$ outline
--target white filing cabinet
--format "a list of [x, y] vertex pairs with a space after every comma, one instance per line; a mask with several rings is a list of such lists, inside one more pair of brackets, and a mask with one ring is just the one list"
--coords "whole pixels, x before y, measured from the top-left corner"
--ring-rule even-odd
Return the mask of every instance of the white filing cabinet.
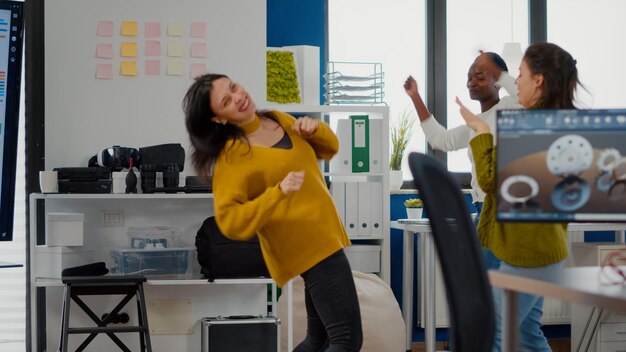
[[[626, 352], [626, 312], [616, 312], [604, 311], [601, 317], [595, 333], [591, 339], [588, 351], [593, 352]], [[573, 243], [571, 257], [574, 266], [598, 266], [611, 253], [619, 250], [626, 251], [626, 244], [600, 243]], [[572, 310], [571, 314], [572, 318], [571, 331], [572, 351], [575, 351], [578, 344], [582, 336], [583, 331], [593, 307], [580, 305], [572, 305]], [[626, 265], [626, 261], [618, 264]], [[584, 341], [584, 348], [588, 341]]]

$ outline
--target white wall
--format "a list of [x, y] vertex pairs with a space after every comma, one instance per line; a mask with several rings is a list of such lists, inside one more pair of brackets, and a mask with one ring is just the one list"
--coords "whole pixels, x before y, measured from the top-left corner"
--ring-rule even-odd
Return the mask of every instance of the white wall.
[[[176, 1], [154, 0], [56, 0], [46, 2], [45, 13], [45, 73], [45, 108], [46, 168], [74, 166], [87, 166], [88, 159], [98, 151], [113, 145], [139, 147], [165, 143], [181, 143], [188, 151], [188, 141], [182, 109], [182, 98], [192, 81], [187, 66], [183, 76], [166, 76], [162, 62], [160, 76], [144, 76], [143, 71], [144, 22], [161, 21], [161, 50], [163, 54], [168, 41], [166, 24], [177, 20], [185, 24], [185, 36], [179, 38], [185, 42], [185, 62], [189, 64], [189, 24], [193, 22], [207, 22], [208, 55], [205, 61], [209, 71], [227, 74], [244, 85], [256, 99], [265, 99], [266, 2], [262, 0], [188, 0]], [[138, 77], [122, 77], [118, 74], [120, 57], [120, 24], [122, 20], [138, 21], [139, 34], [136, 38], [124, 37], [128, 41], [137, 41], [139, 46], [137, 61], [139, 69]], [[96, 64], [107, 61], [95, 58], [96, 43], [113, 43], [113, 80], [95, 80]], [[96, 36], [97, 23], [101, 20], [114, 21], [115, 36], [109, 38]], [[162, 55], [161, 61], [170, 59]]]

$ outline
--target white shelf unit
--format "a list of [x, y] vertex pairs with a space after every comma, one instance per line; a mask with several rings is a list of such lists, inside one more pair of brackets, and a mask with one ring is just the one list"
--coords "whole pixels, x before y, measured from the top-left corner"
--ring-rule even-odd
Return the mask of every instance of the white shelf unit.
[[[367, 200], [358, 199], [355, 203], [362, 209], [369, 206], [376, 206], [377, 211], [372, 210], [369, 214], [377, 214], [369, 218], [371, 225], [364, 231], [364, 224], [368, 221], [362, 221], [357, 213], [353, 228], [345, 215], [344, 222], [353, 245], [359, 245], [354, 247], [354, 252], [348, 247], [347, 254], [354, 268], [363, 260], [368, 261], [379, 259], [380, 263], [379, 270], [373, 272], [379, 275], [386, 283], [390, 285], [390, 235], [389, 158], [389, 107], [385, 106], [355, 105], [311, 105], [286, 104], [282, 105], [272, 105], [264, 108], [277, 110], [297, 116], [307, 116], [325, 121], [337, 133], [340, 140], [340, 152], [333, 158], [338, 158], [345, 152], [341, 146], [350, 146], [352, 141], [347, 141], [337, 130], [339, 120], [346, 120], [352, 115], [367, 115], [370, 122], [370, 159], [373, 151], [379, 159], [376, 171], [355, 173], [350, 171], [333, 169], [333, 162], [321, 164], [324, 175], [330, 183], [332, 188], [333, 182], [340, 183], [354, 187], [369, 185], [371, 192], [366, 191]], [[340, 213], [349, 211], [348, 203], [350, 198], [354, 201], [357, 197], [349, 197], [347, 192], [344, 203], [335, 199]], [[362, 250], [364, 245], [375, 246], [380, 249], [380, 257]], [[368, 256], [355, 261], [353, 256], [359, 256], [363, 254]], [[371, 194], [376, 194], [378, 198], [372, 198]], [[375, 225], [376, 231], [370, 230]], [[364, 267], [371, 267], [370, 262]], [[374, 121], [377, 127], [373, 129]], [[378, 199], [375, 203], [371, 199]]]
[[[132, 226], [151, 226], [168, 225], [180, 227], [187, 246], [193, 247], [193, 239], [203, 220], [213, 213], [213, 194], [30, 194], [30, 229], [31, 345], [33, 351], [57, 349], [63, 284], [59, 278], [41, 277], [37, 276], [37, 246], [45, 245], [45, 235], [38, 233], [38, 217], [39, 203], [44, 202], [43, 212], [79, 212], [84, 214], [84, 247], [94, 251], [94, 261], [105, 261], [105, 248], [129, 246], [125, 228]], [[381, 235], [374, 236], [357, 233], [349, 235], [354, 244], [380, 246], [380, 270], [376, 273], [389, 284], [390, 279], [389, 202], [388, 160], [389, 110], [387, 106], [329, 106], [281, 105], [273, 108], [296, 115], [304, 115], [330, 122], [332, 127], [334, 119], [347, 118], [351, 115], [368, 115], [370, 119], [381, 120], [379, 134], [370, 136], [379, 142], [381, 171], [364, 173], [334, 172], [326, 165], [322, 165], [325, 176], [331, 182], [339, 180], [352, 183], [376, 182], [382, 195], [380, 213]], [[146, 284], [146, 299], [168, 299], [172, 297], [180, 297], [192, 300], [194, 305], [194, 319], [199, 321], [201, 316], [250, 314], [257, 309], [261, 315], [267, 308], [267, 296], [266, 285], [272, 281], [268, 279], [220, 280], [210, 283], [197, 277], [174, 280], [150, 279]], [[200, 350], [200, 326], [197, 322], [192, 335], [151, 335], [154, 351]], [[106, 226], [102, 222], [103, 212], [113, 210], [124, 215], [123, 227]], [[106, 337], [98, 337], [91, 343], [105, 350], [109, 343]], [[46, 310], [41, 313], [38, 303], [41, 298]], [[125, 340], [136, 340], [135, 336], [122, 336]], [[45, 317], [43, 322], [37, 322], [40, 315]]]
[[[192, 247], [196, 232], [205, 218], [213, 213], [213, 194], [186, 194], [30, 194], [30, 233], [31, 343], [32, 351], [57, 350], [60, 331], [59, 327], [63, 287], [60, 277], [43, 277], [38, 274], [38, 259], [42, 259], [40, 249], [45, 247], [45, 235], [38, 233], [38, 211], [42, 209], [38, 203], [44, 201], [43, 209], [44, 214], [51, 212], [79, 212], [84, 214], [84, 247], [56, 247], [79, 251], [87, 248], [94, 253], [92, 261], [106, 261], [106, 248], [128, 246], [127, 227], [153, 223], [157, 225], [171, 224], [180, 228], [183, 235], [183, 241], [186, 247]], [[268, 278], [238, 279], [221, 279], [210, 283], [199, 275], [199, 266], [191, 276], [165, 278], [161, 277], [148, 278], [145, 288], [147, 303], [171, 299], [173, 303], [191, 301], [193, 308], [191, 315], [184, 317], [195, 327], [190, 335], [174, 335], [151, 333], [153, 351], [199, 350], [201, 341], [200, 319], [206, 316], [252, 314], [266, 314], [268, 309], [267, 294], [267, 285], [274, 282]], [[117, 227], [104, 226], [101, 222], [103, 211], [113, 209], [125, 215], [126, 225]], [[111, 309], [110, 302], [100, 296], [88, 303], [98, 315]], [[98, 336], [89, 347], [104, 351], [110, 348], [112, 342], [105, 336]], [[80, 313], [76, 306], [71, 317], [84, 325], [92, 325], [91, 321]], [[120, 334], [120, 338], [131, 346], [138, 345], [136, 334]], [[84, 336], [78, 335], [70, 338], [70, 347], [76, 348]], [[272, 312], [276, 313], [276, 290], [273, 284]], [[135, 320], [134, 308], [130, 305], [123, 309]], [[193, 264], [198, 263], [194, 257]]]

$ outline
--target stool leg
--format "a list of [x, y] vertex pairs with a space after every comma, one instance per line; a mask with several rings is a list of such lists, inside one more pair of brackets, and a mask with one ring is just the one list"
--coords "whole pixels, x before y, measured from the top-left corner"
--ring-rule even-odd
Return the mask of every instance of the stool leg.
[[142, 351], [152, 352], [150, 339], [150, 335], [145, 302], [145, 297], [142, 282], [137, 285], [138, 292], [137, 294], [138, 314], [139, 325], [143, 327], [143, 331], [140, 335]]
[[62, 352], [67, 352], [68, 340], [69, 319], [71, 300], [71, 285], [66, 284], [64, 288], [64, 296], [62, 316], [61, 334], [59, 346], [59, 350]]

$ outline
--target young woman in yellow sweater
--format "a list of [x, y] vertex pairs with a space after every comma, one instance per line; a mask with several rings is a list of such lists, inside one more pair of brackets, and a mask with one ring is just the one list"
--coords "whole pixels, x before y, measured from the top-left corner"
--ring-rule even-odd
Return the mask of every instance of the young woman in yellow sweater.
[[329, 192], [318, 164], [318, 159], [329, 160], [338, 150], [338, 139], [326, 123], [306, 117], [296, 119], [290, 115], [276, 111], [258, 112], [252, 98], [244, 88], [224, 75], [208, 74], [196, 78], [183, 100], [187, 128], [193, 148], [192, 161], [199, 175], [208, 175], [212, 169], [215, 217], [220, 230], [229, 238], [242, 241], [258, 235], [264, 259], [272, 277], [280, 287], [297, 274], [304, 278], [307, 315], [307, 336], [293, 351], [359, 351], [362, 343], [362, 331], [359, 305], [351, 269], [343, 250], [350, 242]]
[[[478, 184], [486, 194], [483, 212], [478, 228], [481, 244], [490, 249], [502, 261], [499, 270], [509, 272], [546, 272], [560, 269], [562, 261], [568, 256], [566, 232], [567, 224], [561, 223], [517, 223], [496, 221], [496, 192], [495, 165], [496, 157], [492, 134], [487, 124], [467, 109], [457, 97], [457, 102], [461, 108], [461, 113], [469, 127], [478, 133], [469, 143], [473, 153], [476, 164]], [[574, 92], [579, 84], [576, 62], [569, 53], [558, 46], [550, 43], [535, 43], [528, 47], [520, 65], [520, 73], [516, 81], [518, 89], [518, 101], [524, 108], [563, 109], [574, 109]], [[540, 328], [543, 303], [543, 297], [523, 294], [519, 299], [520, 351], [546, 352], [551, 350]], [[496, 334], [493, 351], [501, 351], [501, 321], [502, 289], [494, 289], [494, 296], [496, 311]]]

